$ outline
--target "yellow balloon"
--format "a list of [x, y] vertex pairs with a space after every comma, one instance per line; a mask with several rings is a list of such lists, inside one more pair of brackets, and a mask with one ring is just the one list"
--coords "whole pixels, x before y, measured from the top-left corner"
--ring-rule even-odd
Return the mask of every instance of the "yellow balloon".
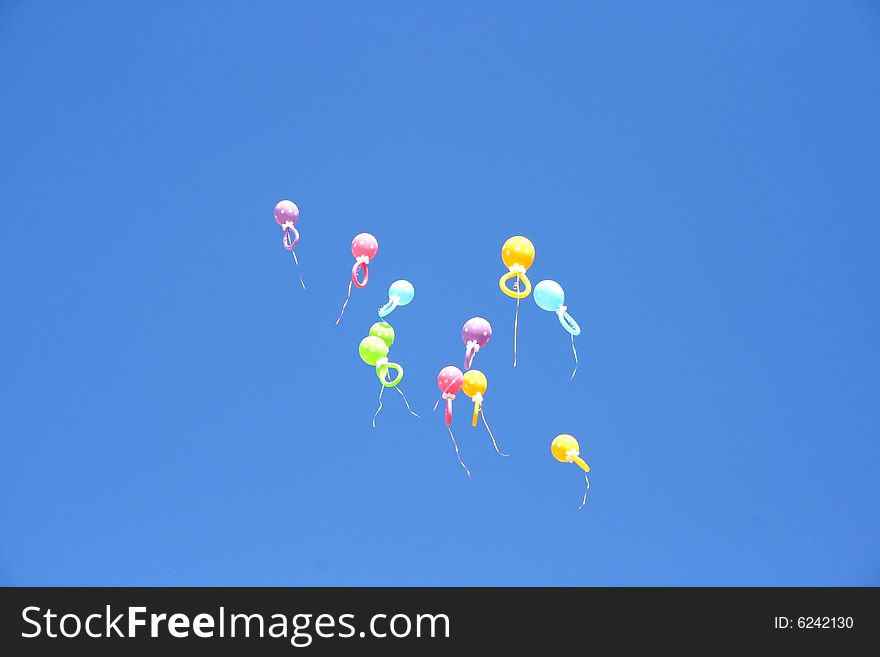
[[[499, 287], [507, 296], [517, 299], [522, 299], [528, 297], [532, 289], [532, 285], [525, 272], [533, 264], [535, 256], [535, 248], [527, 238], [520, 236], [515, 236], [508, 239], [502, 247], [502, 260], [510, 271], [499, 278]], [[515, 279], [515, 289], [508, 288], [508, 282]]]
[[488, 383], [485, 375], [479, 370], [472, 369], [465, 373], [463, 377], [461, 389], [465, 392], [466, 395], [472, 398], [478, 393], [482, 395], [486, 393]]
[[573, 462], [578, 464], [586, 473], [590, 471], [590, 467], [579, 457], [579, 445], [577, 440], [572, 436], [568, 434], [562, 434], [553, 439], [551, 446], [551, 451], [554, 457], [560, 462], [569, 463]]
[[462, 381], [462, 390], [466, 395], [474, 400], [474, 409], [472, 421], [472, 426], [477, 426], [478, 417], [482, 407], [483, 396], [487, 389], [488, 382], [484, 374], [478, 370], [470, 370], [464, 374]]
[[504, 244], [502, 248], [502, 259], [505, 265], [509, 268], [518, 265], [527, 270], [533, 264], [535, 256], [535, 249], [532, 243], [526, 238], [522, 236], [515, 236], [508, 239]]

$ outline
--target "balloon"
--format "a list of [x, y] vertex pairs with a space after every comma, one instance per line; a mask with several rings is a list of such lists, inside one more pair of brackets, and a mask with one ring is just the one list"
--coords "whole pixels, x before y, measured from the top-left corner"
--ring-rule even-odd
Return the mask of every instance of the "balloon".
[[446, 400], [446, 410], [445, 421], [447, 425], [451, 424], [453, 407], [452, 404], [456, 394], [461, 390], [463, 375], [461, 371], [456, 367], [450, 365], [442, 369], [438, 376], [438, 385], [442, 394], [440, 398]]
[[562, 327], [570, 334], [575, 362], [575, 366], [571, 376], [572, 380], [576, 374], [578, 361], [577, 353], [574, 343], [574, 337], [579, 335], [581, 330], [578, 324], [567, 311], [567, 306], [564, 305], [565, 297], [564, 290], [557, 282], [550, 280], [542, 280], [534, 286], [534, 298], [537, 305], [544, 310], [556, 313]]
[[544, 310], [549, 311], [556, 312], [564, 303], [565, 296], [562, 288], [557, 282], [550, 280], [542, 280], [534, 286], [534, 299], [538, 306]]
[[[441, 399], [446, 401], [445, 423], [455, 448], [456, 454], [459, 462], [469, 478], [471, 478], [471, 474], [462, 459], [458, 445], [450, 426], [452, 419], [452, 403], [455, 396], [462, 388], [463, 378], [462, 372], [456, 367], [451, 365], [443, 368], [438, 375], [438, 386], [441, 391]], [[435, 404], [435, 411], [437, 404]]]
[[470, 370], [463, 375], [461, 388], [464, 393], [474, 401], [474, 409], [472, 421], [473, 427], [477, 426], [478, 416], [481, 416], [488, 431], [496, 451], [499, 455], [508, 456], [507, 454], [501, 452], [485, 417], [483, 410], [483, 400], [487, 389], [488, 383], [486, 376], [480, 370]]
[[386, 322], [376, 322], [370, 327], [369, 334], [371, 336], [380, 338], [386, 346], [390, 349], [394, 341], [395, 335], [394, 329]]
[[543, 280], [534, 286], [534, 298], [538, 306], [544, 310], [556, 313], [564, 329], [574, 336], [580, 335], [580, 327], [567, 311], [567, 307], [564, 304], [565, 297], [563, 289], [557, 282], [550, 280]]
[[391, 313], [397, 306], [404, 306], [410, 303], [414, 296], [414, 287], [409, 281], [403, 280], [396, 280], [389, 288], [389, 301], [378, 310], [378, 315], [383, 318]]
[[294, 224], [297, 222], [299, 215], [299, 210], [295, 203], [289, 200], [281, 200], [276, 205], [274, 209], [274, 216], [276, 223], [282, 226], [288, 222]]
[[377, 366], [379, 359], [387, 358], [389, 351], [387, 343], [377, 336], [372, 335], [363, 339], [359, 346], [359, 355], [366, 364], [373, 366]]
[[[353, 238], [351, 245], [351, 251], [356, 260], [352, 273], [357, 285], [362, 288], [367, 284], [368, 274], [367, 264], [375, 258], [378, 252], [379, 247], [378, 242], [374, 236], [368, 233], [360, 233]], [[364, 280], [362, 284], [357, 284], [357, 276], [356, 271], [362, 264], [364, 273]]]
[[[509, 272], [500, 278], [499, 284], [503, 292], [513, 298], [525, 298], [530, 294], [531, 284], [525, 273], [533, 264], [535, 257], [535, 249], [533, 245], [527, 238], [520, 236], [515, 236], [508, 239], [502, 247], [502, 260], [508, 268]], [[517, 281], [517, 289], [511, 290], [507, 285], [507, 281], [515, 277]], [[520, 279], [525, 285], [524, 290], [520, 291], [518, 285]]]
[[585, 504], [590, 485], [589, 479], [587, 475], [590, 471], [589, 465], [580, 457], [580, 453], [578, 441], [572, 436], [568, 434], [560, 434], [554, 438], [551, 444], [551, 452], [555, 459], [564, 463], [575, 463], [585, 472], [586, 488], [583, 501], [578, 509], [582, 509]]
[[[379, 247], [378, 242], [374, 236], [368, 233], [360, 233], [353, 238], [351, 245], [351, 251], [356, 260], [351, 271], [351, 280], [349, 283], [347, 296], [344, 302], [339, 316], [335, 323], [339, 324], [349, 301], [352, 289], [352, 284], [359, 288], [363, 288], [368, 284], [369, 274], [368, 266], [371, 260], [375, 258], [378, 252]], [[359, 271], [363, 270], [363, 279], [359, 280]]]
[[488, 383], [484, 374], [478, 370], [471, 370], [464, 374], [462, 381], [462, 391], [474, 401], [474, 411], [473, 415], [472, 426], [477, 426], [478, 415], [482, 409], [483, 396], [486, 391]]
[[[461, 388], [468, 397], [482, 396], [486, 392], [488, 384], [486, 376], [480, 370], [471, 370], [463, 375], [462, 380]], [[476, 426], [476, 421], [473, 425]]]
[[508, 239], [504, 244], [502, 248], [502, 259], [505, 265], [509, 268], [516, 266], [520, 266], [525, 270], [529, 269], [533, 263], [535, 258], [535, 249], [531, 241], [524, 237], [520, 236], [515, 236]]
[[[411, 408], [405, 395], [399, 386], [404, 374], [402, 366], [389, 361], [388, 357], [390, 348], [394, 341], [395, 331], [387, 322], [375, 322], [370, 329], [370, 335], [362, 340], [359, 345], [359, 355], [365, 363], [374, 367], [381, 384], [378, 407], [373, 417], [372, 425], [375, 429], [377, 416], [382, 409], [382, 397], [385, 388], [393, 388], [400, 393], [409, 412], [416, 417], [420, 417]], [[390, 379], [390, 370], [397, 370], [396, 378]]]
[[[509, 271], [499, 279], [499, 285], [504, 294], [516, 299], [517, 303], [514, 326], [514, 357], [513, 366], [516, 367], [517, 361], [517, 337], [519, 301], [529, 295], [532, 289], [530, 280], [525, 273], [534, 262], [535, 254], [535, 249], [533, 245], [527, 238], [520, 236], [515, 236], [508, 239], [502, 247], [502, 260]], [[514, 290], [512, 290], [507, 286], [507, 282], [515, 278]], [[521, 280], [525, 287], [521, 292], [520, 287]]]
[[[399, 364], [388, 362], [388, 357], [389, 351], [388, 346], [382, 338], [372, 335], [363, 339], [359, 346], [359, 352], [360, 356], [365, 363], [375, 367], [377, 376], [385, 387], [393, 387], [399, 384], [403, 377], [403, 369]], [[397, 370], [397, 376], [393, 379], [389, 379], [389, 370]]]
[[464, 365], [465, 370], [470, 369], [476, 352], [487, 345], [492, 335], [492, 330], [491, 326], [487, 320], [481, 317], [474, 317], [466, 321], [462, 330], [462, 339], [466, 346]]
[[295, 203], [289, 200], [282, 200], [277, 203], [274, 209], [274, 218], [276, 222], [283, 230], [282, 243], [284, 248], [291, 253], [299, 274], [303, 290], [305, 286], [301, 273], [299, 270], [298, 260], [294, 249], [299, 241], [300, 237], [295, 225], [299, 217], [299, 210]]

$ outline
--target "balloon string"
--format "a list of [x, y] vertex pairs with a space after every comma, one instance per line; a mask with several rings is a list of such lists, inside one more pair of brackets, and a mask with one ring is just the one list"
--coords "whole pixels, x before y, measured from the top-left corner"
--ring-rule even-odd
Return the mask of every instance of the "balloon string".
[[306, 288], [302, 275], [296, 254], [294, 250], [290, 250], [297, 269], [301, 283], [303, 289], [307, 289]]
[[582, 503], [578, 508], [578, 510], [582, 510], [586, 503], [587, 495], [589, 491], [590, 485], [589, 479], [586, 473], [585, 474], [586, 487]]
[[379, 402], [378, 407], [375, 413], [373, 418], [372, 423], [373, 428], [376, 428], [376, 420], [379, 413], [382, 409], [383, 405], [382, 404], [382, 397], [384, 390], [385, 386], [384, 385], [380, 387]]
[[514, 326], [514, 354], [513, 367], [516, 367], [517, 363], [517, 342], [518, 320], [518, 314], [520, 302], [519, 293], [519, 282], [520, 276], [517, 272], [517, 276], [515, 282], [515, 291], [517, 292], [516, 305], [515, 319]]
[[458, 460], [461, 465], [465, 471], [469, 479], [472, 479], [471, 474], [466, 466], [462, 460], [458, 446], [451, 428], [447, 425], [448, 430], [451, 438], [454, 445]]
[[572, 381], [577, 371], [578, 365], [578, 357], [574, 342], [574, 335], [570, 333], [571, 337], [572, 348], [575, 362], [574, 369], [570, 378]]
[[400, 387], [396, 385], [394, 389], [398, 391], [402, 396], [406, 406], [408, 410], [412, 415], [416, 417], [420, 417], [418, 414], [413, 411], [412, 410], [403, 391], [399, 388]]
[[500, 455], [506, 457], [510, 455], [502, 452], [501, 452], [498, 446], [494, 436], [489, 426], [484, 414], [483, 410], [481, 408], [480, 414], [491, 438], [496, 451]]
[[340, 322], [350, 298], [352, 287], [352, 283], [350, 280], [348, 287], [348, 291], [346, 299], [343, 305], [339, 316], [336, 322], [337, 326]]

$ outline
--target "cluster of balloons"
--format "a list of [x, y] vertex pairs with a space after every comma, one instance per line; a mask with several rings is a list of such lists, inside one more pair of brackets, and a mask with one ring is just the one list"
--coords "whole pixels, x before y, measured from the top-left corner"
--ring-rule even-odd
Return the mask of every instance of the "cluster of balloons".
[[[445, 400], [445, 423], [453, 444], [458, 461], [470, 479], [471, 473], [462, 459], [459, 447], [451, 427], [453, 419], [453, 400], [462, 391], [474, 403], [471, 424], [475, 428], [482, 419], [496, 452], [503, 457], [509, 455], [501, 451], [486, 419], [483, 408], [489, 380], [482, 371], [471, 368], [477, 353], [488, 345], [492, 336], [492, 327], [486, 318], [472, 316], [464, 324], [460, 335], [465, 346], [464, 371], [451, 364], [440, 369], [437, 380], [441, 395], [434, 407]], [[536, 253], [531, 241], [521, 236], [513, 236], [502, 245], [502, 261], [509, 271], [498, 280], [503, 293], [517, 301], [514, 322], [514, 368], [517, 363], [517, 337], [520, 300], [532, 294], [537, 305], [542, 309], [556, 314], [562, 327], [570, 334], [575, 363], [572, 379], [577, 371], [577, 352], [574, 346], [574, 337], [580, 334], [581, 328], [566, 309], [564, 289], [554, 280], [542, 280], [533, 287], [527, 273], [534, 262]], [[414, 286], [409, 281], [400, 279], [390, 285], [387, 300], [377, 311], [380, 321], [373, 323], [367, 336], [360, 341], [358, 349], [361, 359], [374, 369], [380, 382], [379, 404], [372, 421], [373, 427], [382, 408], [382, 396], [385, 388], [393, 388], [400, 393], [409, 412], [414, 416], [419, 417], [411, 408], [400, 386], [405, 371], [402, 366], [389, 360], [390, 349], [395, 340], [395, 331], [385, 318], [397, 308], [411, 304], [415, 293]], [[365, 288], [369, 280], [369, 265], [378, 254], [379, 246], [377, 239], [369, 233], [359, 233], [351, 241], [351, 251], [354, 258], [347, 295], [336, 323], [340, 322], [351, 297], [352, 287]], [[291, 200], [282, 200], [275, 205], [274, 218], [283, 231], [282, 242], [284, 249], [291, 253], [299, 274], [301, 285], [305, 287], [295, 249], [301, 238], [296, 226], [300, 210]], [[551, 442], [551, 455], [560, 462], [577, 464], [584, 472], [586, 487], [580, 509], [585, 505], [590, 485], [588, 475], [590, 468], [581, 457], [578, 441], [570, 434], [559, 434]]]
[[[535, 261], [536, 249], [530, 240], [522, 236], [515, 236], [510, 238], [503, 244], [501, 254], [504, 265], [508, 267], [508, 272], [499, 279], [499, 286], [503, 293], [515, 299], [517, 304], [514, 325], [514, 352], [513, 367], [517, 365], [517, 341], [519, 306], [520, 300], [529, 296], [533, 289], [531, 282], [526, 273]], [[564, 291], [560, 284], [552, 280], [543, 280], [534, 285], [534, 300], [541, 309], [556, 313], [562, 326], [571, 336], [575, 365], [571, 378], [573, 379], [577, 370], [577, 354], [574, 344], [574, 337], [580, 334], [581, 330], [578, 324], [567, 311]], [[512, 290], [508, 283], [514, 281]]]
[[[419, 416], [411, 409], [403, 391], [398, 387], [403, 378], [404, 372], [402, 365], [388, 361], [389, 351], [394, 341], [396, 331], [386, 322], [375, 322], [370, 328], [369, 335], [362, 340], [359, 345], [359, 355], [366, 364], [374, 367], [381, 384], [379, 396], [379, 407], [374, 415], [372, 424], [374, 428], [378, 414], [382, 408], [382, 395], [385, 388], [393, 388], [401, 394], [410, 413], [417, 417]], [[391, 371], [395, 371], [397, 376], [391, 377]]]
[[438, 386], [441, 392], [440, 400], [445, 400], [446, 404], [445, 423], [453, 443], [459, 462], [470, 478], [470, 472], [461, 457], [460, 450], [451, 428], [453, 416], [453, 401], [459, 392], [464, 392], [473, 402], [472, 427], [478, 426], [478, 419], [482, 418], [497, 453], [503, 456], [509, 456], [500, 450], [483, 411], [484, 396], [488, 387], [488, 379], [484, 373], [471, 367], [476, 353], [488, 344], [492, 335], [492, 329], [489, 321], [481, 317], [473, 317], [466, 321], [462, 328], [461, 337], [465, 344], [464, 373], [453, 365], [446, 365], [438, 375]]

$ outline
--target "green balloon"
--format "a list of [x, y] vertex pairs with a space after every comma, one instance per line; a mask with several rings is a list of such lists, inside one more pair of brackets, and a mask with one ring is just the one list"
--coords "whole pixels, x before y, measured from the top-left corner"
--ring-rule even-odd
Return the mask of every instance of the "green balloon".
[[383, 340], [375, 336], [370, 336], [365, 338], [360, 342], [359, 349], [360, 356], [365, 363], [372, 366], [376, 366], [377, 361], [381, 358], [387, 358], [388, 352], [388, 348]]
[[378, 337], [390, 348], [394, 341], [395, 333], [393, 328], [385, 321], [375, 323], [372, 325], [369, 332], [370, 336]]

